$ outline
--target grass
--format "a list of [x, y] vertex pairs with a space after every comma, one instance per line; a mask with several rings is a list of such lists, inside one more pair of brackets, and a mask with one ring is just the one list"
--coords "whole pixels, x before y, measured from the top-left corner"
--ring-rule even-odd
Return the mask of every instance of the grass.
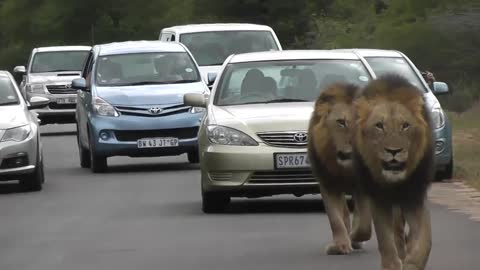
[[480, 104], [477, 104], [469, 110], [463, 113], [448, 113], [449, 117], [452, 122], [453, 128], [454, 170], [454, 178], [467, 182], [471, 186], [480, 190], [480, 108]]

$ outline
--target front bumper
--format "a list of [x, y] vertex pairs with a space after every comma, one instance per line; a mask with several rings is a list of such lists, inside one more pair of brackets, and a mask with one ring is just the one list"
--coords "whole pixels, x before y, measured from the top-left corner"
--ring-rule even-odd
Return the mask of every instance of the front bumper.
[[35, 169], [38, 156], [38, 148], [37, 129], [33, 130], [27, 139], [21, 142], [14, 142], [10, 141], [4, 142], [0, 142], [0, 181], [16, 180], [23, 175], [32, 173]]
[[[197, 142], [197, 134], [200, 121], [202, 114], [183, 113], [179, 114], [161, 117], [148, 117], [121, 115], [120, 117], [105, 117], [92, 114], [89, 122], [90, 132], [89, 137], [93, 138], [95, 154], [104, 157], [120, 156], [139, 157], [173, 156], [195, 151], [198, 149]], [[175, 137], [179, 139], [178, 146], [173, 147], [153, 148], [138, 148], [137, 143], [137, 139], [154, 138], [160, 137]], [[109, 136], [100, 136], [105, 134]]]
[[306, 194], [319, 194], [319, 188], [316, 180], [313, 176], [310, 168], [294, 169], [274, 169], [274, 153], [306, 153], [307, 148], [292, 148], [272, 147], [260, 142], [259, 146], [236, 146], [214, 145], [200, 146], [200, 157], [202, 181], [202, 187], [205, 192], [222, 192], [234, 197], [258, 197], [275, 195], [280, 194], [293, 194], [299, 196]]
[[74, 123], [75, 119], [76, 103], [72, 103], [66, 104], [59, 103], [59, 100], [70, 99], [78, 97], [76, 92], [73, 94], [52, 94], [48, 93], [42, 94], [31, 93], [27, 93], [28, 100], [35, 96], [44, 97], [49, 99], [50, 101], [49, 105], [45, 108], [35, 110], [42, 124], [53, 123]]

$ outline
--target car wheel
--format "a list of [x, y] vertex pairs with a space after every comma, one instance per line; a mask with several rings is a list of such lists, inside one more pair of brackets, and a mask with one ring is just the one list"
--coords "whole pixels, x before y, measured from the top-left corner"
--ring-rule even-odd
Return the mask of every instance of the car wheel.
[[452, 179], [453, 177], [453, 166], [454, 168], [453, 157], [451, 160], [444, 170], [445, 171], [439, 172], [436, 178], [437, 181], [448, 180]]
[[107, 158], [102, 156], [100, 156], [95, 153], [95, 149], [92, 142], [91, 138], [89, 136], [89, 142], [90, 150], [89, 148], [90, 165], [90, 169], [91, 169], [93, 173], [101, 173], [106, 172], [107, 168]]
[[195, 163], [199, 163], [199, 154], [198, 150], [196, 150], [188, 152], [188, 161], [193, 164]]
[[78, 125], [77, 127], [77, 140], [79, 155], [80, 162], [80, 166], [83, 168], [90, 168], [90, 157], [89, 150], [83, 147], [80, 142], [79, 134], [78, 129]]
[[230, 202], [230, 197], [226, 195], [216, 192], [202, 192], [202, 209], [204, 213], [220, 213], [224, 211], [227, 206]]
[[37, 159], [37, 163], [34, 172], [23, 177], [20, 181], [20, 186], [23, 191], [38, 191], [42, 190], [43, 185], [45, 181], [43, 159], [41, 155], [39, 155]]

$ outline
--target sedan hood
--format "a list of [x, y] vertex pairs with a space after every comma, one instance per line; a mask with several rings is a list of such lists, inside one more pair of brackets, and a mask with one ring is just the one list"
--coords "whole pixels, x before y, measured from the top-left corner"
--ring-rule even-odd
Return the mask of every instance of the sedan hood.
[[13, 105], [11, 106], [0, 106], [0, 130], [8, 129], [28, 124], [28, 120], [26, 114], [25, 114], [21, 105]]
[[73, 71], [71, 72], [63, 72], [57, 73], [53, 72], [45, 73], [40, 73], [30, 74], [29, 77], [29, 82], [31, 83], [52, 84], [71, 84], [72, 80], [80, 77], [80, 72]]
[[178, 104], [183, 104], [183, 96], [187, 93], [202, 93], [206, 91], [206, 85], [202, 82], [197, 82], [193, 83], [172, 84], [166, 85], [148, 85], [134, 86], [112, 87], [96, 87], [97, 95], [109, 103], [116, 106], [129, 106], [133, 105], [137, 106], [142, 105], [155, 105]]
[[292, 102], [290, 103], [256, 104], [248, 105], [224, 106], [212, 106], [213, 120], [215, 124], [227, 126], [238, 129], [250, 135], [260, 132], [279, 131], [307, 131], [313, 108], [313, 102]]

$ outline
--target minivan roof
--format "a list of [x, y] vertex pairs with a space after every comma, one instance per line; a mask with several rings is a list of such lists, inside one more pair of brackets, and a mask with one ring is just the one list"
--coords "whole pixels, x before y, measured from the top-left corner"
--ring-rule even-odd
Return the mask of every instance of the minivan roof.
[[66, 51], [90, 51], [92, 47], [88, 46], [50, 46], [48, 47], [39, 47], [34, 49], [35, 52], [47, 52]]
[[240, 63], [247, 62], [266, 61], [289, 60], [309, 60], [320, 59], [343, 60], [359, 60], [358, 56], [352, 52], [346, 52], [330, 50], [286, 50], [282, 51], [277, 51], [257, 52], [234, 55], [229, 62], [232, 63]]
[[154, 41], [133, 41], [117, 42], [105, 44], [97, 45], [97, 47], [101, 56], [108, 55], [120, 54], [135, 53], [158, 52], [186, 52], [184, 46], [179, 43], [175, 42], [165, 42], [156, 40]]
[[176, 32], [180, 34], [185, 33], [203, 32], [226, 31], [273, 31], [271, 27], [264, 25], [244, 23], [215, 23], [211, 24], [196, 24], [180, 25], [164, 28], [162, 31]]

